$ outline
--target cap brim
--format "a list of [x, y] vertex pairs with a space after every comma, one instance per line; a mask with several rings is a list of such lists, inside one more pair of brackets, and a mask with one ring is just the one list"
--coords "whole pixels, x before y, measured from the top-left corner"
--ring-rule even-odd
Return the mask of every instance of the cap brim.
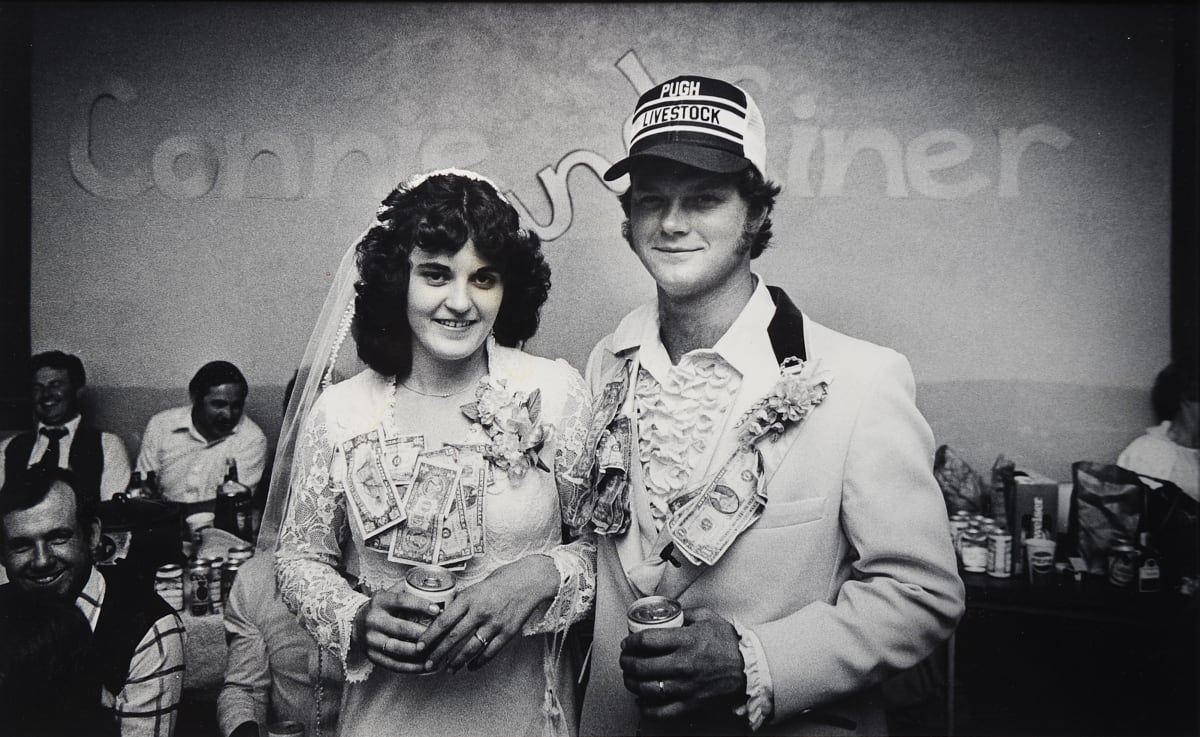
[[666, 160], [717, 173], [733, 173], [741, 171], [753, 165], [750, 160], [735, 153], [693, 144], [677, 143], [664, 143], [633, 154], [617, 162], [606, 171], [603, 177], [605, 181], [612, 181], [627, 173], [636, 167]]

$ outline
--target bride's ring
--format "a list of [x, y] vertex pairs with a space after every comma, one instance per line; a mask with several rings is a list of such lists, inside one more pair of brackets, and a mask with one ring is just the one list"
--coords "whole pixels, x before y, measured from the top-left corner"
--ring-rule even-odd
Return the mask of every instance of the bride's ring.
[[473, 634], [474, 637], [479, 640], [479, 641], [486, 650], [487, 644], [488, 646], [488, 641], [483, 639], [477, 630]]
[[658, 695], [661, 697], [665, 695], [665, 685], [663, 680], [657, 681]]

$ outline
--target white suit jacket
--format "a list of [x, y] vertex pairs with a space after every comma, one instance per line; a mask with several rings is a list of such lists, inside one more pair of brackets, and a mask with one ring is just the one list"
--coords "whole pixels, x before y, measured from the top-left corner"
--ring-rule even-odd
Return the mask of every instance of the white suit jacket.
[[[913, 375], [908, 361], [897, 352], [835, 332], [802, 315], [781, 290], [770, 288], [777, 310], [768, 331], [778, 361], [789, 356], [820, 360], [833, 374], [827, 397], [805, 420], [788, 428], [777, 443], [761, 442], [769, 499], [760, 519], [739, 537], [714, 567], [668, 566], [655, 593], [676, 597], [686, 608], [704, 605], [751, 628], [763, 644], [773, 686], [774, 714], [758, 734], [840, 734], [845, 730], [812, 719], [811, 708], [854, 722], [853, 734], [878, 734], [886, 732], [882, 703], [874, 686], [889, 675], [918, 663], [951, 634], [964, 609], [964, 588], [957, 569], [944, 501], [932, 472], [935, 439], [915, 404]], [[624, 573], [635, 564], [631, 546], [611, 537], [599, 538], [596, 622], [580, 735], [634, 735], [639, 729], [635, 697], [623, 687], [618, 646], [627, 633], [625, 610], [636, 596]], [[707, 715], [673, 724], [642, 725], [642, 733], [706, 734], [750, 732], [745, 717], [724, 720]], [[605, 368], [628, 358], [635, 348], [614, 355], [612, 334], [595, 346], [586, 373], [595, 397], [602, 395]], [[631, 495], [642, 493], [640, 462], [630, 472]], [[740, 391], [762, 396], [772, 387], [744, 383]], [[636, 518], [625, 536], [638, 535]]]

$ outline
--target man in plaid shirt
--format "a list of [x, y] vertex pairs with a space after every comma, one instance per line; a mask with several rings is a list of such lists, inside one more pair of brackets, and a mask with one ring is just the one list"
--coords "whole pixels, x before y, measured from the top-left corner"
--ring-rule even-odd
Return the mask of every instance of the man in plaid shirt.
[[175, 611], [153, 591], [128, 581], [113, 569], [104, 575], [94, 565], [93, 552], [101, 534], [93, 499], [78, 493], [78, 485], [71, 471], [38, 465], [7, 479], [0, 493], [0, 557], [10, 582], [0, 587], [0, 597], [10, 587], [72, 600], [86, 617], [93, 632], [93, 650], [103, 686], [97, 698], [112, 711], [123, 737], [169, 737], [173, 733], [183, 680], [185, 631]]

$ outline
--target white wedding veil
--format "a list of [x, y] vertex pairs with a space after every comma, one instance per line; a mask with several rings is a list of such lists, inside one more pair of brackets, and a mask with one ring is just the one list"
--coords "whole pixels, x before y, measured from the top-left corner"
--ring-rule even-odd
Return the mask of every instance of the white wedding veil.
[[[257, 551], [274, 553], [289, 500], [292, 480], [300, 477], [304, 469], [295, 468], [295, 452], [310, 411], [317, 398], [329, 385], [353, 376], [366, 367], [352, 347], [343, 346], [350, 335], [356, 296], [355, 284], [358, 279], [357, 246], [371, 229], [384, 224], [378, 219], [387, 207], [379, 207], [374, 222], [348, 248], [340, 261], [314, 328], [298, 366], [293, 389], [284, 411], [257, 543]], [[430, 177], [441, 175], [456, 175], [488, 183], [503, 201], [509, 202], [495, 182], [473, 171], [450, 168], [414, 175], [397, 187], [404, 191], [413, 189]]]

